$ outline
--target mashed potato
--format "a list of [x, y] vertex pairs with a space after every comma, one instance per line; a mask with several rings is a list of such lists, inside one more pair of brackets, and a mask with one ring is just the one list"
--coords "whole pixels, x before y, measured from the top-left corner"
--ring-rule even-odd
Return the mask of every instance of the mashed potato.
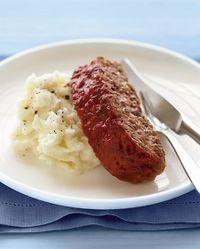
[[52, 74], [46, 74], [38, 77], [34, 74], [29, 77], [26, 82], [25, 97], [19, 104], [18, 113], [19, 124], [14, 133], [14, 141], [17, 149], [24, 157], [27, 151], [32, 151], [40, 159], [45, 161], [46, 163], [66, 168], [68, 172], [79, 174], [84, 172], [99, 165], [99, 161], [96, 157], [92, 149], [88, 143], [88, 139], [83, 133], [80, 121], [72, 103], [69, 86], [64, 87], [69, 80], [69, 76], [63, 73], [56, 72]]

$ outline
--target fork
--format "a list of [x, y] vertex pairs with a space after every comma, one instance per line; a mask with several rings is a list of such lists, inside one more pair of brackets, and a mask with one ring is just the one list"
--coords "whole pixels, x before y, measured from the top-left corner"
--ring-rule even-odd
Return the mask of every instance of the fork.
[[198, 192], [200, 193], [200, 169], [198, 166], [194, 161], [189, 155], [177, 138], [175, 133], [157, 118], [152, 114], [151, 109], [149, 105], [147, 100], [148, 96], [144, 93], [140, 92], [141, 102], [143, 111], [156, 130], [156, 131], [165, 136], [171, 145], [173, 149], [184, 169], [189, 178]]

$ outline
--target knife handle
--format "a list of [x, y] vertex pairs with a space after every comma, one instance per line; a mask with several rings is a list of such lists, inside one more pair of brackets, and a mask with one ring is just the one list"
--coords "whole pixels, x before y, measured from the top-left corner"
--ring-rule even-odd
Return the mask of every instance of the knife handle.
[[174, 132], [170, 129], [164, 129], [166, 130], [161, 130], [160, 132], [165, 135], [166, 139], [167, 138], [175, 152], [185, 171], [191, 181], [198, 192], [200, 193], [200, 168], [197, 163], [193, 160], [185, 149], [176, 137], [175, 132]]
[[189, 136], [199, 144], [200, 144], [200, 127], [197, 126], [192, 122], [188, 119], [184, 118], [181, 124], [180, 130], [182, 134], [187, 134]]

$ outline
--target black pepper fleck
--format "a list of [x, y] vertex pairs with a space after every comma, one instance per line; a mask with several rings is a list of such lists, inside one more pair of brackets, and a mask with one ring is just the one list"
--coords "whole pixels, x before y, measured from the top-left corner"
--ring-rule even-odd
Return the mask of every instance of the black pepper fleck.
[[69, 95], [65, 95], [65, 99], [68, 100], [69, 100]]
[[38, 112], [38, 110], [34, 110], [36, 111], [33, 113], [37, 114]]
[[27, 106], [25, 107], [24, 108], [24, 109], [28, 109], [30, 107]]

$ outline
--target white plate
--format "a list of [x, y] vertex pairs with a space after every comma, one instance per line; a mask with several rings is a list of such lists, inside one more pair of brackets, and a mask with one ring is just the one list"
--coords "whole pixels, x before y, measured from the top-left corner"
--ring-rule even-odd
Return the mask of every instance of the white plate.
[[[95, 57], [100, 55], [113, 60], [119, 60], [124, 57], [127, 57], [133, 61], [135, 65], [154, 86], [165, 92], [167, 97], [173, 101], [177, 106], [197, 124], [200, 120], [199, 110], [200, 106], [200, 87], [199, 83], [200, 75], [200, 68], [198, 64], [191, 60], [183, 56], [165, 49], [136, 42], [120, 40], [84, 40], [70, 41], [46, 45], [29, 50], [9, 58], [0, 64], [0, 132], [0, 181], [5, 184], [16, 190], [32, 197], [53, 203], [63, 205], [82, 208], [105, 209], [113, 209], [135, 207], [147, 205], [170, 199], [185, 193], [193, 189], [192, 185], [188, 179], [181, 166], [169, 146], [165, 142], [165, 148], [167, 155], [167, 166], [163, 174], [157, 177], [154, 182], [136, 185], [131, 184], [120, 181], [113, 177], [102, 167], [97, 168], [81, 176], [68, 177], [60, 170], [54, 168], [50, 169], [35, 159], [20, 159], [14, 152], [10, 135], [14, 128], [16, 116], [16, 104], [23, 95], [24, 81], [30, 74], [34, 72], [38, 75], [56, 70], [71, 72], [78, 66], [87, 63]], [[186, 138], [182, 138], [183, 143], [192, 154], [196, 160], [200, 161], [200, 156], [197, 154], [199, 147]]]

